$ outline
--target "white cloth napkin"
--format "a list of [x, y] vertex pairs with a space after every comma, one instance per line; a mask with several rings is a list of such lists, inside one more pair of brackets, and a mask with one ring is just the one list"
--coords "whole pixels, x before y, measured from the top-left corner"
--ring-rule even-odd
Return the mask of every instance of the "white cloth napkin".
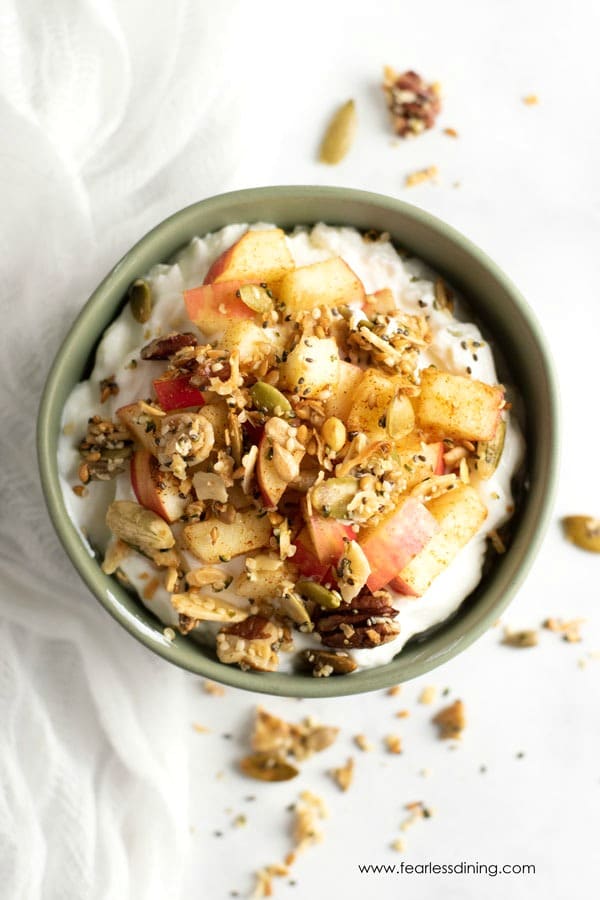
[[[227, 79], [225, 52], [237, 52], [229, 28], [237, 3], [207, 4], [193, 0], [172, 0], [165, 4], [113, 0], [5, 0], [0, 8], [0, 130], [2, 134], [0, 243], [1, 269], [0, 390], [2, 418], [0, 601], [0, 896], [9, 900], [116, 898], [177, 898], [188, 831], [184, 702], [192, 678], [154, 657], [114, 624], [78, 579], [51, 528], [38, 481], [34, 434], [38, 401], [49, 365], [70, 323], [97, 282], [135, 240], [174, 209], [227, 188], [235, 165], [241, 94]], [[228, 126], [226, 144], [215, 139]]]

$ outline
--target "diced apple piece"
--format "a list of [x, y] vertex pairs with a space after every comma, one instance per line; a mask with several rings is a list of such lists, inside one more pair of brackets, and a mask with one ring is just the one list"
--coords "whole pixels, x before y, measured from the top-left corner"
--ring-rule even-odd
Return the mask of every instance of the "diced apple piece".
[[328, 575], [331, 571], [331, 564], [321, 562], [318, 557], [307, 527], [304, 527], [294, 540], [294, 544], [296, 547], [295, 555], [289, 560], [298, 568], [301, 575], [314, 580], [320, 583], [325, 580]]
[[224, 329], [230, 320], [253, 319], [255, 313], [241, 301], [237, 292], [243, 282], [239, 280], [226, 281], [216, 284], [207, 284], [187, 290], [183, 294], [188, 316], [206, 335], [210, 336]]
[[438, 524], [439, 529], [428, 544], [398, 573], [391, 583], [393, 589], [407, 595], [422, 596], [437, 576], [449, 565], [459, 552], [478, 531], [487, 516], [487, 509], [476, 491], [469, 485], [459, 484], [456, 488], [430, 501], [427, 505], [429, 511]]
[[155, 380], [153, 384], [160, 407], [165, 411], [202, 406], [205, 401], [201, 390], [190, 382], [192, 374], [182, 374], [175, 377], [165, 377]]
[[274, 342], [266, 336], [264, 329], [257, 325], [252, 321], [235, 320], [226, 325], [222, 336], [219, 342], [219, 347], [229, 351], [235, 349], [239, 350], [239, 359], [242, 366], [257, 362], [267, 356], [274, 348]]
[[338, 520], [317, 515], [306, 516], [307, 528], [310, 539], [320, 563], [328, 565], [336, 565], [344, 551], [345, 540], [354, 540], [356, 535], [351, 526], [343, 524]]
[[286, 275], [276, 289], [277, 298], [291, 311], [296, 312], [322, 307], [331, 308], [356, 303], [362, 304], [365, 298], [365, 291], [361, 281], [343, 259], [336, 257], [328, 260], [297, 268]]
[[458, 440], [488, 441], [493, 438], [498, 424], [504, 393], [502, 388], [488, 385], [483, 382], [465, 377], [442, 372], [434, 368], [429, 368], [421, 371], [421, 392], [419, 397], [417, 418], [420, 427], [436, 438], [450, 438]]
[[249, 230], [231, 247], [219, 256], [211, 266], [204, 280], [205, 284], [220, 283], [237, 279], [242, 282], [266, 283], [280, 281], [295, 265], [286, 241], [285, 234], [281, 229], [268, 229], [266, 230]]
[[147, 449], [139, 449], [132, 455], [130, 470], [132, 487], [140, 505], [154, 512], [170, 523], [177, 521], [183, 514], [186, 506], [186, 498], [180, 495], [180, 481], [170, 472], [161, 471], [157, 460]]
[[407, 490], [432, 475], [439, 475], [444, 473], [444, 445], [442, 441], [428, 444], [421, 442], [417, 436], [410, 435], [397, 445], [392, 454], [395, 461], [404, 472], [407, 478]]
[[[256, 468], [256, 475], [264, 507], [271, 510], [276, 508], [290, 481], [282, 478], [277, 469], [274, 457], [274, 452], [273, 442], [264, 433], [260, 440]], [[304, 449], [292, 451], [293, 460], [299, 465], [305, 453]]]
[[379, 314], [383, 315], [396, 313], [396, 306], [392, 291], [388, 288], [384, 288], [366, 296], [364, 306], [364, 310], [369, 317]]
[[414, 498], [408, 497], [391, 514], [380, 521], [377, 525], [367, 529], [360, 535], [359, 542], [370, 564], [371, 573], [366, 583], [371, 591], [379, 590], [388, 583], [428, 544], [439, 529], [437, 521], [424, 504]]
[[135, 403], [119, 408], [116, 412], [117, 417], [122, 424], [126, 426], [134, 439], [143, 447], [151, 453], [156, 452], [156, 433], [158, 429], [161, 417], [159, 416], [153, 416], [144, 410], [140, 401], [136, 401]]
[[188, 549], [205, 564], [213, 564], [268, 546], [272, 531], [272, 527], [268, 517], [259, 515], [255, 508], [236, 512], [235, 517], [231, 523], [215, 519], [211, 519], [187, 525], [183, 529], [183, 540]]
[[311, 396], [329, 387], [335, 391], [338, 380], [339, 364], [338, 346], [333, 338], [301, 337], [298, 344], [288, 355], [286, 361], [280, 365], [280, 377], [283, 387], [291, 391], [297, 389], [296, 393], [300, 396]]
[[337, 384], [332, 383], [332, 396], [326, 400], [325, 409], [327, 417], [335, 416], [345, 422], [353, 404], [355, 391], [364, 371], [358, 366], [339, 359]]
[[349, 433], [364, 432], [373, 440], [389, 440], [387, 429], [387, 417], [388, 409], [397, 392], [397, 386], [393, 381], [375, 369], [367, 369], [353, 392], [351, 406], [346, 422]]

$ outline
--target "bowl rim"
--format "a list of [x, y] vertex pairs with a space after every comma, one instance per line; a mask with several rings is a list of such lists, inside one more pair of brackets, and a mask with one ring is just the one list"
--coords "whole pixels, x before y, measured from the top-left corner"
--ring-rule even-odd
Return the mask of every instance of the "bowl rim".
[[[84, 304], [60, 345], [48, 374], [39, 405], [36, 441], [41, 484], [50, 519], [67, 554], [83, 581], [108, 612], [137, 640], [168, 661], [195, 674], [238, 688], [273, 695], [320, 698], [350, 695], [380, 689], [417, 677], [449, 660], [477, 640], [502, 613], [526, 577], [548, 527], [555, 495], [559, 465], [559, 395], [550, 352], [543, 331], [520, 291], [491, 258], [467, 237], [434, 215], [403, 201], [377, 193], [350, 188], [313, 185], [276, 185], [226, 192], [196, 202], [173, 213], [150, 230], [128, 250], [103, 279]], [[68, 356], [88, 329], [95, 310], [112, 294], [113, 284], [130, 258], [153, 243], [176, 222], [194, 219], [199, 211], [217, 216], [229, 207], [238, 203], [259, 202], [293, 194], [300, 200], [320, 201], [330, 199], [361, 204], [398, 214], [442, 236], [475, 260], [510, 298], [524, 321], [539, 352], [550, 417], [549, 424], [551, 447], [544, 476], [545, 492], [539, 499], [529, 540], [514, 568], [504, 594], [465, 631], [441, 650], [427, 654], [427, 640], [422, 643], [420, 652], [398, 672], [401, 656], [389, 663], [362, 670], [348, 677], [318, 678], [299, 674], [246, 672], [196, 653], [192, 658], [182, 650], [184, 638], [170, 639], [163, 634], [163, 625], [153, 628], [123, 607], [118, 597], [105, 584], [99, 585], [100, 566], [72, 522], [64, 502], [56, 457], [52, 450], [53, 440], [57, 440], [63, 409], [59, 395]]]

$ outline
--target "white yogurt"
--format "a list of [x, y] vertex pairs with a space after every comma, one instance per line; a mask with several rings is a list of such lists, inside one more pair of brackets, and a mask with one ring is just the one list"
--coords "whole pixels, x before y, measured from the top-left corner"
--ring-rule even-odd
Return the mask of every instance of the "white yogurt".
[[[201, 284], [211, 263], [248, 229], [240, 223], [191, 242], [179, 255], [173, 265], [156, 265], [148, 275], [154, 301], [151, 319], [144, 326], [134, 320], [128, 305], [107, 330], [97, 350], [94, 368], [89, 380], [76, 386], [66, 403], [58, 453], [65, 502], [71, 518], [90, 547], [104, 552], [110, 535], [104, 523], [105, 510], [113, 499], [135, 499], [127, 471], [110, 482], [91, 482], [83, 499], [73, 493], [80, 461], [77, 445], [85, 432], [88, 418], [96, 413], [106, 418], [114, 417], [117, 408], [139, 399], [152, 397], [152, 381], [164, 370], [164, 363], [146, 362], [131, 368], [131, 360], [139, 360], [140, 349], [151, 339], [173, 330], [194, 331], [202, 341], [204, 337], [187, 318], [182, 291]], [[494, 385], [498, 381], [491, 347], [484, 341], [477, 326], [460, 320], [433, 306], [435, 274], [416, 258], [402, 259], [389, 242], [366, 242], [356, 230], [318, 225], [311, 230], [299, 229], [286, 240], [297, 265], [304, 265], [341, 255], [362, 281], [368, 294], [389, 286], [399, 308], [410, 314], [427, 314], [432, 337], [430, 348], [421, 354], [420, 368], [434, 363], [444, 371], [465, 375], [469, 366], [473, 377]], [[488, 516], [480, 531], [463, 549], [420, 599], [395, 595], [394, 604], [399, 610], [400, 633], [395, 640], [374, 649], [353, 651], [353, 656], [362, 668], [388, 663], [411, 637], [446, 619], [479, 583], [486, 546], [486, 535], [509, 519], [513, 506], [510, 481], [520, 465], [524, 447], [519, 429], [508, 413], [504, 450], [498, 467], [491, 479], [472, 483], [488, 507]], [[156, 577], [156, 570], [146, 558], [134, 552], [120, 565], [146, 605], [166, 625], [176, 626], [178, 617], [162, 584], [144, 598], [144, 592]], [[114, 374], [120, 391], [100, 406], [100, 381]], [[200, 639], [212, 638], [219, 626], [207, 625], [192, 632]], [[236, 575], [243, 568], [243, 557], [221, 566]], [[295, 646], [317, 645], [314, 638], [296, 633]], [[464, 341], [478, 341], [477, 360]], [[288, 668], [290, 657], [282, 653], [280, 669]], [[261, 224], [252, 228], [274, 227]]]

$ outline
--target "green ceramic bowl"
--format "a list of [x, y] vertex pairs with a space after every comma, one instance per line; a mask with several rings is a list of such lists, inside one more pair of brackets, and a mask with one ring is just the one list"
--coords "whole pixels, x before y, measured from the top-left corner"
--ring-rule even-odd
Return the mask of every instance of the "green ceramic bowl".
[[[204, 200], [177, 212], [140, 240], [110, 272], [89, 299], [66, 338], [51, 369], [41, 403], [38, 424], [38, 453], [42, 483], [52, 521], [67, 553], [88, 587], [113, 617], [136, 638], [165, 659], [195, 673], [237, 687], [278, 695], [321, 697], [351, 694], [384, 688], [432, 670], [469, 646], [497, 619], [520, 585], [538, 549], [549, 517], [557, 467], [557, 395], [549, 357], [538, 324], [517, 289], [483, 252], [452, 228], [423, 211], [395, 199], [356, 190], [313, 186], [279, 186], [240, 191]], [[245, 672], [219, 663], [214, 652], [181, 635], [171, 642], [164, 637], [162, 624], [113, 578], [103, 574], [69, 519], [62, 496], [57, 465], [57, 444], [63, 406], [74, 385], [82, 378], [100, 335], [121, 309], [128, 285], [155, 263], [167, 261], [194, 236], [214, 231], [230, 223], [262, 221], [274, 222], [283, 227], [320, 222], [388, 231], [396, 242], [430, 264], [463, 292], [476, 318], [493, 342], [496, 351], [510, 361], [510, 370], [500, 368], [500, 376], [515, 386], [523, 402], [522, 424], [527, 446], [525, 469], [508, 552], [495, 560], [478, 587], [454, 616], [425, 635], [412, 640], [391, 663], [345, 677], [315, 678], [308, 675]]]

